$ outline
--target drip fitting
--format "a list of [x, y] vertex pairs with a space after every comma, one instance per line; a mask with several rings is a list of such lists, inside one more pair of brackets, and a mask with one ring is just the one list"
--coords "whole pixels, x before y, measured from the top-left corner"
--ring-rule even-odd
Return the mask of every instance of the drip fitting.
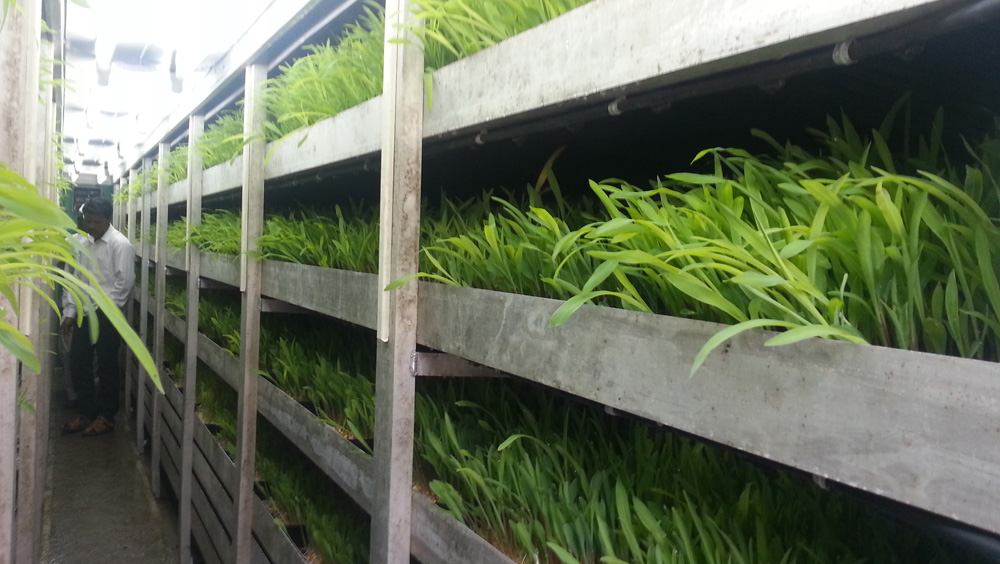
[[841, 66], [846, 66], [857, 62], [851, 58], [850, 52], [850, 48], [853, 44], [855, 40], [851, 39], [843, 42], [837, 43], [834, 48], [832, 57], [835, 64]]
[[610, 116], [620, 116], [624, 112], [620, 108], [620, 104], [625, 101], [626, 97], [622, 96], [617, 98], [609, 104], [607, 110]]

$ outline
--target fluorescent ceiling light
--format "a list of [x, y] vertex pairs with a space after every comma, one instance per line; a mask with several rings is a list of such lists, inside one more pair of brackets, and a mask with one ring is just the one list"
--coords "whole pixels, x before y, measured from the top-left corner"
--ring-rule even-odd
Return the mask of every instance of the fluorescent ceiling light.
[[110, 37], [111, 33], [103, 33], [97, 36], [94, 49], [95, 53], [95, 57], [98, 69], [103, 70], [110, 70], [110, 68], [115, 50], [117, 46], [117, 42], [114, 38]]

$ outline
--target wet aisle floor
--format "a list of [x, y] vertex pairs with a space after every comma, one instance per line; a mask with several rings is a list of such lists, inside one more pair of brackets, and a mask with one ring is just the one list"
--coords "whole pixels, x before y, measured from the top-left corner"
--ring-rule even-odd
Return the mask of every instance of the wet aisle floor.
[[148, 466], [137, 453], [134, 428], [126, 423], [124, 415], [119, 413], [114, 431], [104, 435], [88, 437], [77, 434], [63, 435], [60, 427], [75, 416], [72, 412], [61, 409], [63, 398], [61, 392], [52, 396], [52, 417], [50, 422], [49, 487], [46, 500], [42, 564], [117, 564], [121, 563], [174, 564], [179, 563], [176, 510], [169, 501], [159, 501], [153, 498], [149, 482]]

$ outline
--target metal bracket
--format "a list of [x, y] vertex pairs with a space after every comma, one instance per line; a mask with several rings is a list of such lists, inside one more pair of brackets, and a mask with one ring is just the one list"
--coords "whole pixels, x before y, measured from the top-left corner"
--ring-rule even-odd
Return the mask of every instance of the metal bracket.
[[417, 377], [462, 377], [489, 378], [506, 377], [505, 373], [486, 366], [475, 363], [459, 357], [444, 353], [436, 353], [416, 352], [413, 356], [413, 375]]
[[315, 315], [315, 313], [307, 309], [296, 306], [283, 301], [262, 296], [260, 299], [260, 307], [259, 311], [263, 313], [284, 313], [310, 315]]
[[841, 66], [846, 66], [855, 63], [850, 54], [850, 48], [853, 44], [855, 40], [851, 39], [851, 40], [844, 41], [836, 44], [834, 48], [832, 57], [835, 64]]
[[626, 96], [620, 96], [611, 102], [608, 106], [607, 110], [609, 115], [616, 117], [622, 115], [623, 111], [620, 106], [625, 102]]

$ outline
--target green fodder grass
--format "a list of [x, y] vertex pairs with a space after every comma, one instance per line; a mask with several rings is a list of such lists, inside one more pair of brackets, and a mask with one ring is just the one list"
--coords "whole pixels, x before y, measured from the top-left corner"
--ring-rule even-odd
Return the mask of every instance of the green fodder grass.
[[181, 181], [187, 178], [188, 174], [188, 144], [180, 144], [170, 151], [165, 167], [167, 171], [168, 184], [173, 184]]
[[423, 25], [409, 28], [421, 41], [425, 56], [425, 65], [428, 69], [435, 70], [492, 46], [504, 40], [559, 16], [591, 0], [546, 0], [536, 1], [514, 0], [415, 0], [413, 7], [415, 17], [423, 20]]
[[207, 127], [195, 146], [202, 158], [203, 168], [208, 169], [224, 162], [231, 161], [241, 153], [246, 140], [244, 134], [244, 118], [242, 110], [223, 112]]
[[572, 563], [668, 562], [699, 563], [751, 563], [972, 562], [976, 559], [889, 520], [856, 499], [818, 489], [807, 479], [750, 463], [734, 454], [649, 428], [647, 424], [606, 415], [599, 407], [584, 406], [516, 381], [437, 381], [420, 382], [416, 427], [416, 450], [438, 478], [430, 487], [446, 510], [512, 554], [515, 560]]
[[[341, 37], [334, 41], [305, 47], [308, 54], [281, 68], [281, 74], [268, 82], [265, 101], [268, 117], [264, 125], [267, 141], [274, 141], [382, 94], [385, 18], [382, 6], [370, 2], [357, 23], [347, 26]], [[430, 72], [561, 15], [590, 0], [550, 0], [527, 2], [523, 0], [420, 0], [414, 3], [414, 15], [425, 23], [410, 29], [422, 44], [429, 79]], [[428, 101], [432, 99], [432, 92], [427, 92]], [[428, 79], [425, 87], [432, 88]]]
[[357, 23], [346, 26], [338, 41], [304, 47], [310, 53], [281, 68], [281, 74], [268, 82], [264, 103], [269, 117], [265, 123], [265, 134], [268, 141], [280, 139], [294, 131], [310, 125], [380, 95], [382, 91], [385, 14], [377, 4], [369, 4]]
[[369, 560], [370, 518], [353, 500], [337, 487], [296, 448], [266, 421], [261, 420], [258, 429], [257, 456], [257, 471], [271, 500], [278, 510], [277, 521], [283, 525], [302, 525], [305, 529], [307, 543], [324, 564], [366, 564]]
[[[590, 303], [733, 324], [707, 343], [693, 369], [722, 341], [746, 329], [765, 327], [786, 330], [768, 344], [785, 344], [813, 336], [994, 360], [1000, 347], [1000, 293], [994, 248], [1000, 241], [997, 224], [1000, 145], [992, 137], [967, 148], [965, 167], [941, 147], [939, 117], [928, 135], [912, 143], [892, 142], [894, 110], [881, 128], [861, 136], [847, 118], [828, 121], [826, 132], [815, 131], [821, 149], [813, 153], [792, 144], [780, 145], [761, 131], [755, 133], [773, 147], [772, 155], [754, 155], [737, 148], [706, 149], [695, 158], [702, 171], [669, 174], [644, 189], [616, 179], [590, 183], [593, 203], [575, 207], [566, 203], [549, 161], [536, 184], [522, 198], [485, 196], [460, 203], [444, 198], [441, 207], [422, 214], [420, 270], [422, 276], [444, 283], [567, 300], [551, 319], [554, 326], [564, 321], [583, 304]], [[326, 215], [310, 211], [268, 219], [257, 257], [369, 272], [377, 268], [377, 220], [373, 209], [356, 206], [353, 210]], [[233, 214], [208, 215], [192, 238], [204, 251], [238, 253], [239, 219]]]

